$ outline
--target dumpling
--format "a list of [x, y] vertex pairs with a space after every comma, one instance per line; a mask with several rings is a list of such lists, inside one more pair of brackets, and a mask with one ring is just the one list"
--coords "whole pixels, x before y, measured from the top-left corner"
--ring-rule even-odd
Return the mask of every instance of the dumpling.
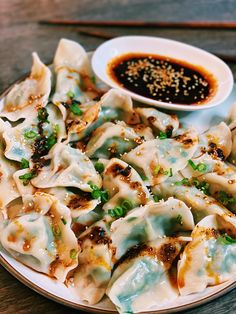
[[227, 218], [227, 216], [221, 216], [216, 214], [208, 216], [198, 223], [191, 234], [192, 240], [185, 248], [178, 265], [178, 286], [181, 295], [186, 295], [203, 291], [208, 286], [216, 285], [228, 280], [236, 273], [236, 222], [235, 218]]
[[135, 110], [139, 115], [140, 116], [143, 123], [151, 127], [155, 133], [157, 135], [158, 135], [160, 131], [165, 133], [167, 137], [172, 137], [176, 132], [179, 126], [179, 122], [177, 116], [175, 115], [170, 115], [157, 110], [158, 109], [152, 108], [136, 108]]
[[[200, 155], [206, 152], [214, 159], [224, 160], [229, 156], [231, 152], [232, 146], [231, 132], [228, 126], [223, 122], [221, 122], [221, 123], [217, 125], [212, 127], [208, 130], [199, 136], [200, 140], [199, 144], [199, 155]], [[197, 158], [198, 154], [195, 155]]]
[[51, 73], [48, 67], [43, 64], [36, 53], [33, 53], [33, 63], [31, 71], [30, 76], [20, 83], [15, 85], [6, 96], [4, 100], [1, 104], [0, 112], [0, 116], [8, 119], [11, 121], [16, 121], [23, 118], [29, 117], [36, 111], [38, 106], [42, 107], [46, 106], [51, 89]]
[[[62, 111], [65, 117], [65, 109], [62, 104], [66, 102], [71, 98], [72, 98], [82, 103], [86, 102], [92, 99], [98, 95], [92, 90], [97, 90], [95, 86], [92, 82], [92, 73], [91, 68], [87, 54], [83, 47], [79, 44], [73, 41], [65, 39], [61, 39], [57, 48], [54, 59], [53, 64], [56, 75], [56, 84], [55, 93], [52, 98], [53, 103], [58, 105]], [[90, 90], [87, 88], [86, 84], [89, 84]]]
[[164, 303], [175, 299], [178, 295], [178, 291], [176, 287], [171, 281], [168, 271], [171, 267], [173, 262], [178, 255], [184, 243], [184, 240], [180, 238], [168, 238], [158, 239], [139, 246], [134, 247], [128, 251], [126, 255], [118, 262], [113, 273], [106, 292], [108, 296], [115, 305], [117, 309], [120, 313], [138, 313], [141, 311], [147, 311], [153, 309], [155, 309]]
[[132, 210], [126, 217], [118, 219], [111, 224], [111, 234], [112, 244], [116, 249], [115, 257], [117, 261], [133, 246], [167, 236], [172, 236], [176, 233], [182, 231], [191, 231], [194, 227], [194, 223], [192, 214], [189, 208], [181, 201], [170, 197], [166, 202], [162, 201], [155, 203], [151, 203], [141, 207]]
[[1, 192], [0, 201], [0, 212], [7, 204], [20, 196], [20, 194], [13, 178], [13, 175], [17, 169], [17, 165], [11, 161], [7, 159], [4, 155], [3, 146], [4, 148], [4, 142], [2, 138], [2, 133], [3, 131], [9, 128], [9, 122], [4, 122], [1, 118], [0, 121], [0, 148], [1, 146], [0, 153], [0, 175], [1, 173], [0, 182], [0, 188]]
[[80, 107], [83, 112], [82, 116], [78, 117], [72, 120], [68, 130], [70, 141], [75, 141], [80, 140], [85, 137], [90, 135], [96, 128], [100, 127], [103, 123], [108, 122], [119, 120], [123, 120], [129, 124], [136, 124], [140, 121], [138, 116], [133, 109], [133, 105], [130, 96], [127, 95], [116, 89], [111, 89], [106, 93], [105, 93], [99, 101], [81, 105]]
[[157, 139], [145, 142], [137, 147], [126, 154], [122, 156], [122, 159], [134, 167], [144, 179], [148, 180], [151, 186], [158, 184], [176, 173], [180, 170], [186, 167], [188, 160], [191, 159], [197, 148], [198, 143], [198, 139], [197, 135], [195, 131], [190, 129], [185, 131], [184, 133], [170, 139]]
[[4, 220], [1, 225], [0, 240], [3, 247], [13, 256], [18, 260], [22, 262], [26, 265], [36, 270], [47, 274], [58, 279], [59, 281], [64, 282], [69, 271], [75, 268], [78, 263], [77, 258], [79, 250], [76, 237], [70, 227], [71, 221], [70, 210], [65, 206], [61, 204], [54, 198], [50, 195], [37, 192], [33, 198], [29, 203], [24, 205], [29, 213], [14, 218], [9, 220]]
[[121, 205], [122, 201], [128, 200], [130, 206], [129, 210], [140, 205], [145, 205], [150, 198], [150, 194], [147, 188], [144, 184], [141, 178], [137, 172], [133, 168], [123, 161], [116, 158], [112, 158], [109, 162], [106, 167], [103, 174], [103, 188], [107, 190], [109, 194], [110, 199], [102, 208], [106, 210], [112, 209], [117, 206]]
[[[197, 179], [198, 181], [207, 183], [209, 187], [208, 191], [212, 196], [216, 198], [232, 210], [235, 211], [236, 200], [235, 202], [232, 198], [236, 198], [236, 173], [235, 168], [223, 161], [217, 159], [213, 159], [209, 154], [205, 154], [197, 158], [193, 158], [186, 168], [180, 171], [183, 177], [190, 179], [193, 178]], [[226, 197], [220, 197], [223, 193]], [[227, 198], [229, 201], [228, 203]]]
[[176, 175], [163, 182], [159, 185], [154, 187], [153, 193], [161, 197], [167, 198], [174, 195], [178, 199], [182, 201], [190, 208], [193, 215], [195, 223], [197, 223], [205, 217], [209, 215], [216, 214], [224, 214], [230, 216], [234, 216], [231, 212], [220, 203], [210, 196], [205, 194], [208, 194], [209, 185], [202, 181], [195, 180], [191, 181], [179, 175]]
[[51, 147], [51, 140], [55, 145], [55, 142], [60, 142], [66, 135], [65, 125], [60, 112], [55, 105], [50, 104], [44, 109], [48, 116], [47, 122], [43, 123], [38, 120], [38, 110], [36, 110], [34, 115], [33, 115], [28, 119], [14, 127], [10, 127], [5, 130], [3, 134], [4, 139], [6, 144], [5, 155], [8, 159], [14, 160], [19, 162], [23, 159], [30, 160], [31, 156], [34, 161], [47, 154]]
[[94, 304], [100, 301], [103, 296], [104, 296], [106, 288], [110, 279], [113, 265], [112, 258], [112, 252], [109, 228], [107, 226], [102, 220], [89, 228], [83, 233], [82, 233], [78, 239], [78, 242], [81, 248], [81, 253], [79, 254], [78, 261], [79, 265], [73, 276], [74, 280], [74, 287], [81, 300], [86, 300], [90, 304]]
[[142, 143], [144, 141], [129, 127], [128, 127], [123, 123], [119, 123], [115, 124], [110, 122], [106, 122], [100, 127], [96, 129], [86, 147], [86, 154], [91, 158], [105, 158], [118, 157], [126, 152], [129, 152], [133, 148]]
[[99, 203], [99, 199], [93, 199], [91, 198], [91, 194], [87, 192], [84, 192], [76, 188], [55, 187], [55, 188], [46, 189], [47, 193], [48, 193], [55, 196], [58, 200], [69, 208], [71, 212], [71, 214], [73, 221], [77, 220], [80, 216], [83, 216], [94, 210]]
[[102, 184], [102, 180], [100, 175], [96, 171], [91, 160], [83, 153], [78, 149], [73, 148], [69, 146], [64, 143], [57, 143], [51, 150], [48, 156], [51, 161], [50, 165], [42, 168], [37, 177], [33, 178], [31, 181], [32, 185], [38, 188], [42, 188], [61, 187], [65, 186], [70, 187], [75, 187], [80, 189], [86, 192], [91, 192], [92, 190], [90, 185], [93, 184], [100, 188]]

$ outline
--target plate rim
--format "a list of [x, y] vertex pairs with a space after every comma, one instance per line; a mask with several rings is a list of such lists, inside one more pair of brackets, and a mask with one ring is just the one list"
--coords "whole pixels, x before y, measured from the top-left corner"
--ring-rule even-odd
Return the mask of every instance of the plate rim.
[[[91, 307], [88, 303], [88, 305], [79, 304], [72, 301], [67, 300], [52, 293], [42, 288], [27, 278], [21, 273], [14, 268], [3, 256], [0, 249], [0, 263], [3, 268], [10, 274], [27, 287], [44, 297], [55, 302], [65, 306], [90, 313], [101, 314], [110, 314], [119, 313], [115, 310], [108, 310], [97, 308]], [[164, 314], [179, 313], [177, 312], [193, 309], [210, 302], [226, 294], [236, 288], [236, 279], [232, 283], [218, 291], [213, 293], [209, 296], [204, 297], [191, 303], [185, 305], [181, 305], [168, 309], [154, 310], [150, 311], [140, 312], [137, 314]], [[0, 94], [0, 101], [15, 84], [19, 83], [23, 80], [28, 76], [30, 72], [25, 73], [20, 78], [15, 80], [6, 87]], [[87, 51], [87, 55], [91, 55], [95, 51]], [[51, 64], [51, 62], [46, 64], [47, 66]], [[22, 265], [26, 268], [28, 266]]]

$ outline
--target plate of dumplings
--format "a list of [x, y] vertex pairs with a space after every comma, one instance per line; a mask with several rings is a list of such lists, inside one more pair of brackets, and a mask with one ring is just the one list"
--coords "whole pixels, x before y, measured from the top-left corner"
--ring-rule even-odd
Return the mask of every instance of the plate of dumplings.
[[215, 108], [193, 112], [164, 111], [134, 102], [129, 95], [119, 89], [109, 88], [94, 75], [91, 66], [91, 53], [87, 53], [79, 43], [61, 38], [56, 51], [52, 65], [46, 66], [33, 52], [33, 64], [29, 75], [12, 86], [2, 95], [0, 102], [0, 190], [0, 262], [9, 272], [26, 285], [41, 294], [64, 305], [94, 313], [172, 313], [188, 309], [219, 297], [236, 286], [236, 107], [233, 103], [236, 98], [236, 88], [223, 104]]

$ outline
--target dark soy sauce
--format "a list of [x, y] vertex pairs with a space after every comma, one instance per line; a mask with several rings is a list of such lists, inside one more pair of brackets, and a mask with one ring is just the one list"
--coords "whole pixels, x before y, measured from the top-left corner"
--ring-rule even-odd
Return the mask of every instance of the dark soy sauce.
[[208, 102], [214, 95], [217, 89], [217, 82], [213, 75], [208, 72], [203, 68], [183, 61], [162, 56], [138, 53], [129, 53], [120, 56], [112, 60], [108, 65], [108, 73], [118, 84], [126, 89], [142, 96], [163, 102], [188, 105], [204, 104]]

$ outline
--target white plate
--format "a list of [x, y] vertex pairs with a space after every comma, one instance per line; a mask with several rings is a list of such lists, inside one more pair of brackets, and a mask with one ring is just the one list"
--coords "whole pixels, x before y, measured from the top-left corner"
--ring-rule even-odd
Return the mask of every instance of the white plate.
[[[175, 110], [190, 111], [200, 110], [214, 107], [221, 104], [229, 95], [233, 87], [233, 77], [230, 68], [219, 58], [201, 49], [176, 41], [157, 37], [139, 36], [123, 36], [107, 41], [97, 48], [92, 58], [92, 66], [95, 73], [98, 77], [108, 85], [112, 87], [118, 88], [128, 94], [134, 99], [152, 106]], [[132, 52], [147, 53], [165, 56], [187, 62], [194, 65], [203, 67], [205, 69], [215, 77], [218, 83], [218, 87], [215, 95], [205, 105], [188, 105], [172, 104], [155, 100], [141, 96], [126, 89], [117, 84], [109, 75], [107, 71], [107, 65], [112, 59], [120, 55]]]
[[[27, 286], [46, 297], [63, 304], [74, 308], [86, 311], [90, 313], [117, 313], [111, 302], [105, 297], [102, 301], [97, 304], [92, 306], [80, 300], [73, 290], [45, 275], [36, 272], [20, 263], [8, 254], [5, 250], [0, 247], [0, 262], [10, 273]], [[189, 309], [205, 303], [211, 300], [219, 297], [236, 287], [236, 279], [232, 277], [232, 280], [217, 286], [207, 288], [204, 292], [187, 296], [182, 296], [171, 302], [166, 303], [160, 307], [156, 307], [145, 313], [152, 314], [164, 314], [177, 312]], [[181, 112], [177, 113], [182, 123], [192, 125], [200, 132], [206, 130], [210, 126], [221, 121], [226, 118], [232, 104], [236, 99], [236, 84], [230, 96], [221, 106], [204, 111], [190, 112]]]

